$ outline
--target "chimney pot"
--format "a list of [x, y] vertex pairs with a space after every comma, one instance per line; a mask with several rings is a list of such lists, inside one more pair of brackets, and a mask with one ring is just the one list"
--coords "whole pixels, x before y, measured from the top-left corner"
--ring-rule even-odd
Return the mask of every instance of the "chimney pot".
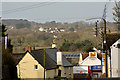
[[25, 48], [25, 51], [27, 51], [31, 52], [31, 48], [29, 44], [28, 47]]
[[60, 52], [60, 49], [58, 49], [58, 52]]

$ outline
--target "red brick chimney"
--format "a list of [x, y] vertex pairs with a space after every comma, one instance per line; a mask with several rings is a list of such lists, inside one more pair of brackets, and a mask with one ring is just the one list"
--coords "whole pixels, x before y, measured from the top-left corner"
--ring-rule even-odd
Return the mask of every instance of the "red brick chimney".
[[58, 52], [60, 52], [60, 49], [58, 49]]

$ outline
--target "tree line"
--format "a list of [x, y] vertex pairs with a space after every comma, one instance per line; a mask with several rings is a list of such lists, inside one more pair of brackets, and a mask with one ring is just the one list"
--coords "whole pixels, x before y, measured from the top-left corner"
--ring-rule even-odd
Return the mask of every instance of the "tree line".
[[66, 40], [63, 41], [65, 42], [63, 42], [61, 47], [59, 48], [63, 51], [78, 51], [87, 52], [92, 51], [92, 49], [94, 46], [92, 42], [93, 41], [87, 40], [86, 40], [79, 42], [74, 43], [76, 42], [70, 42]]

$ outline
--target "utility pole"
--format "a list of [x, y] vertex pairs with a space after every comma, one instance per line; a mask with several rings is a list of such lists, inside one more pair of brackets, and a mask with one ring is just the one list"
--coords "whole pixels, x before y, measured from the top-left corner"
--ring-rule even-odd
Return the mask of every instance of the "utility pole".
[[97, 17], [99, 18], [95, 18], [85, 19], [87, 20], [98, 19], [102, 19], [104, 22], [104, 30], [102, 34], [103, 38], [102, 45], [102, 52], [105, 53], [105, 64], [106, 68], [105, 66], [106, 77], [108, 77], [108, 68], [107, 61], [108, 63], [107, 56], [108, 56], [107, 51], [107, 42], [106, 29], [106, 20], [103, 18]]
[[103, 18], [102, 18], [104, 22], [104, 28], [103, 41], [103, 50], [105, 54], [105, 64], [106, 68], [105, 66], [106, 70], [105, 68], [106, 72], [105, 70], [106, 74], [106, 77], [108, 77], [108, 68], [107, 61], [108, 63], [107, 56], [108, 56], [107, 51], [107, 42], [106, 29], [106, 20]]

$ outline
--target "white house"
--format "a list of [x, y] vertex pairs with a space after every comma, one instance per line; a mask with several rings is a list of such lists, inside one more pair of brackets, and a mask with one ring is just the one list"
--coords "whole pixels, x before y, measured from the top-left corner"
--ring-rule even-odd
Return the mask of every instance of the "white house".
[[114, 43], [111, 47], [111, 61], [112, 73], [112, 77], [120, 77], [120, 39]]
[[[89, 56], [83, 60], [82, 58], [82, 54], [81, 56], [79, 60], [81, 60], [79, 62], [79, 66], [77, 67], [73, 67], [73, 70], [79, 71], [77, 70], [81, 71], [78, 73], [87, 73], [88, 75], [89, 70], [89, 66], [90, 68], [93, 67], [97, 69], [95, 70], [99, 69], [100, 72], [99, 72], [95, 73], [95, 75], [100, 76], [101, 74], [102, 73], [101, 70], [101, 60], [97, 58], [97, 52], [89, 52]], [[92, 70], [91, 68], [90, 70]], [[100, 73], [100, 75], [98, 74]]]
[[44, 31], [44, 28], [40, 27], [39, 30], [40, 31]]

